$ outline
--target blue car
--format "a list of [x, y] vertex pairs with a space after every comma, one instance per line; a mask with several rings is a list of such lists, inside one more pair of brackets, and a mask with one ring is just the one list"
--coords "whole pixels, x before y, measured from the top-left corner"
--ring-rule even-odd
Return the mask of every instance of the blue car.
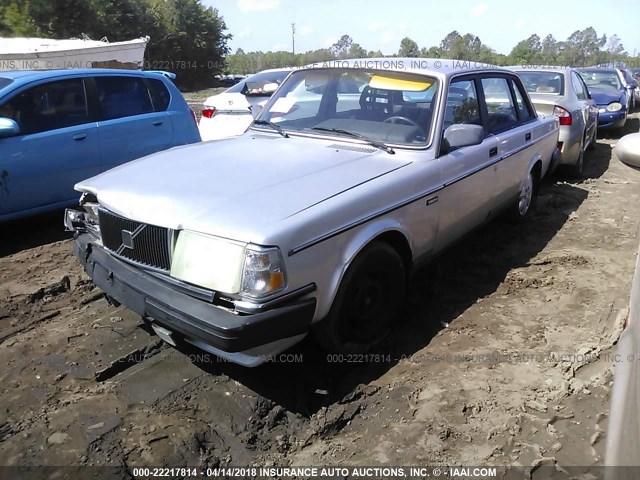
[[74, 69], [66, 70], [0, 72], [0, 222], [77, 204], [79, 195], [73, 188], [77, 182], [134, 159], [171, 147], [200, 141], [195, 115], [166, 73], [123, 70]]
[[628, 92], [622, 82], [616, 69], [610, 68], [581, 68], [577, 70], [584, 80], [598, 108], [598, 128], [602, 130], [605, 129], [615, 129], [621, 132], [625, 125], [628, 112], [627, 105], [629, 104], [628, 97]]

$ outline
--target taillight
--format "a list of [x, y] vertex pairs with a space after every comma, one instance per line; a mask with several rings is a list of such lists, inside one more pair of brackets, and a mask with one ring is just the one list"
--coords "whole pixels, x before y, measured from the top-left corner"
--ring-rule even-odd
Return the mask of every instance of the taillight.
[[202, 116], [206, 118], [211, 118], [214, 116], [215, 112], [215, 108], [213, 107], [211, 108], [206, 108], [202, 110]]
[[555, 105], [554, 110], [554, 115], [558, 116], [560, 125], [572, 125], [572, 116], [570, 112], [563, 108]]

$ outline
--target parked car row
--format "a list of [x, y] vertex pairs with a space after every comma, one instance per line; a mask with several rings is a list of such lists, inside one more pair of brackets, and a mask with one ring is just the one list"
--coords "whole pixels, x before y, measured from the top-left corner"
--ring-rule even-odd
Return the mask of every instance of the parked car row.
[[442, 59], [439, 68], [401, 68], [397, 62], [375, 62], [369, 59], [292, 71], [264, 104], [251, 106], [256, 117], [246, 133], [233, 138], [184, 146], [151, 155], [77, 183], [82, 210], [66, 210], [65, 225], [74, 232], [76, 254], [90, 278], [110, 297], [139, 314], [168, 343], [188, 342], [243, 366], [259, 365], [313, 333], [322, 345], [334, 351], [364, 353], [382, 341], [399, 319], [410, 273], [475, 228], [507, 211], [516, 221], [527, 218], [532, 211], [540, 182], [560, 159], [558, 116], [537, 114], [520, 76], [503, 68], [464, 68]]
[[[79, 191], [81, 210], [67, 209], [64, 225], [74, 232], [76, 255], [92, 279], [108, 296], [141, 315], [161, 338], [172, 344], [185, 341], [245, 366], [256, 366], [312, 333], [323, 346], [338, 352], [366, 352], [389, 333], [402, 306], [410, 273], [473, 229], [505, 212], [518, 221], [530, 216], [541, 180], [559, 164], [581, 176], [586, 150], [595, 147], [598, 129], [621, 127], [633, 105], [636, 85], [615, 69], [579, 69], [467, 68], [439, 58], [440, 68], [404, 68], [413, 62], [367, 62], [368, 69], [358, 60], [295, 70], [269, 70], [247, 78], [220, 94], [206, 100], [200, 126], [167, 73], [100, 70], [6, 73], [0, 80], [0, 221], [71, 204]], [[43, 163], [41, 151], [50, 152]]]
[[0, 76], [0, 222], [66, 206], [77, 205], [78, 195], [73, 187], [77, 182], [124, 163], [170, 147], [201, 141], [194, 115], [167, 73], [124, 70], [63, 70], [2, 72]]

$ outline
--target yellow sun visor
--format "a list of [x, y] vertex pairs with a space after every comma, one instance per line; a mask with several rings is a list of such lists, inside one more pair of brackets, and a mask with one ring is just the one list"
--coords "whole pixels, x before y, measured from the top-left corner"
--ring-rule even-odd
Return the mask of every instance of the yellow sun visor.
[[371, 88], [389, 90], [406, 91], [417, 92], [427, 90], [434, 82], [427, 79], [418, 79], [414, 76], [386, 75], [380, 75], [376, 74], [371, 79], [369, 86]]

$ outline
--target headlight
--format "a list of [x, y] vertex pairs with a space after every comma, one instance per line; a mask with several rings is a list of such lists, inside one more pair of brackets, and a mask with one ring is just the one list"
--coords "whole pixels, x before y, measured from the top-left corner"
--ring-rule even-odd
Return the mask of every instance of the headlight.
[[237, 243], [224, 239], [189, 231], [182, 231], [178, 234], [172, 258], [170, 275], [175, 278], [196, 285], [227, 294], [240, 294], [252, 298], [261, 298], [286, 288], [286, 276], [283, 259], [279, 249], [275, 247], [262, 247]]
[[612, 102], [607, 106], [607, 110], [611, 112], [613, 112], [618, 111], [622, 109], [622, 104], [618, 102]]
[[253, 245], [249, 245], [246, 250], [242, 278], [242, 284], [241, 293], [246, 296], [255, 298], [259, 298], [280, 291], [286, 287], [286, 274], [282, 257], [280, 250], [276, 247], [266, 248]]
[[170, 275], [175, 278], [216, 291], [232, 294], [240, 291], [245, 251], [245, 245], [231, 242], [220, 238], [189, 231], [181, 231], [177, 238], [171, 264]]

